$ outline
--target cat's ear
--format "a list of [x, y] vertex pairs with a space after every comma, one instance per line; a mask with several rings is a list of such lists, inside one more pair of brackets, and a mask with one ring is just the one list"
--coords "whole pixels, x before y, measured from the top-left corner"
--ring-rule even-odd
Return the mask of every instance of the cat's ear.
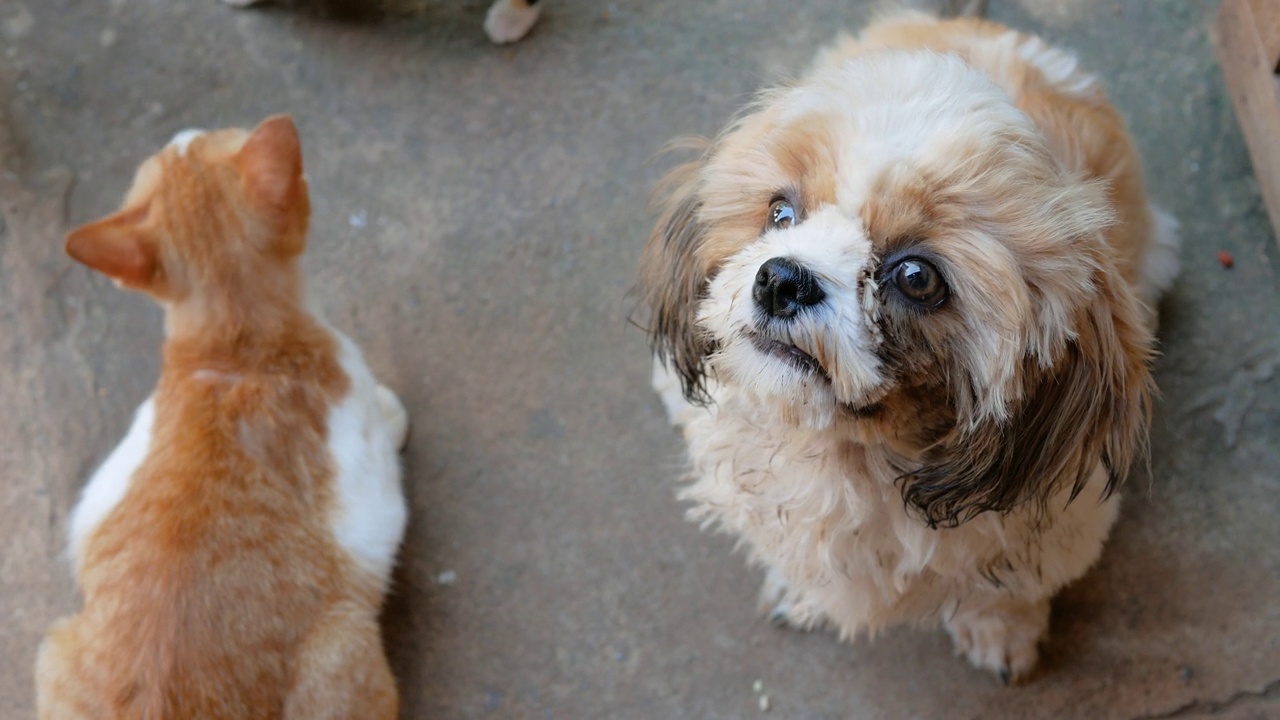
[[242, 174], [249, 196], [249, 201], [264, 210], [284, 211], [299, 201], [299, 193], [305, 191], [300, 140], [294, 123], [289, 115], [276, 115], [265, 120], [253, 130], [234, 160]]
[[120, 285], [141, 290], [149, 289], [154, 283], [160, 268], [158, 247], [142, 226], [147, 214], [147, 205], [142, 205], [127, 209], [75, 229], [66, 236], [65, 250], [74, 259], [93, 269], [110, 277]]

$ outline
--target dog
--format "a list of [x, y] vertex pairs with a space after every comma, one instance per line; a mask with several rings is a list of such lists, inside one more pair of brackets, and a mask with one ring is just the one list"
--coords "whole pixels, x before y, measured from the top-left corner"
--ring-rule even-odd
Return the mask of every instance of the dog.
[[1008, 684], [1028, 678], [1048, 628], [1050, 598], [1096, 562], [1119, 509], [1118, 485], [1145, 456], [1153, 393], [1156, 305], [1178, 272], [1177, 223], [1148, 200], [1134, 143], [1097, 81], [1068, 53], [990, 21], [907, 13], [888, 16], [825, 51], [797, 82], [766, 91], [694, 160], [674, 170], [666, 182], [661, 216], [642, 253], [638, 293], [649, 315], [655, 387], [687, 443], [693, 471], [681, 492], [691, 518], [735, 535], [767, 574], [759, 602], [771, 618], [803, 629], [828, 624], [846, 639], [902, 624], [944, 625], [960, 654]]

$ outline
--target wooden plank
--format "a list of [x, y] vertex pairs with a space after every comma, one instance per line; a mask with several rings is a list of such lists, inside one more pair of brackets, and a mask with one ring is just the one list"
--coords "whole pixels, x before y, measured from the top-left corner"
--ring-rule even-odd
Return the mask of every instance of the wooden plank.
[[1280, 81], [1275, 73], [1276, 62], [1261, 34], [1254, 6], [1264, 2], [1271, 6], [1266, 12], [1276, 11], [1280, 0], [1222, 0], [1215, 25], [1214, 43], [1236, 114], [1252, 159], [1254, 170], [1274, 229], [1280, 229]]
[[1274, 71], [1280, 69], [1280, 0], [1248, 0], [1248, 4], [1255, 23], [1270, 68]]

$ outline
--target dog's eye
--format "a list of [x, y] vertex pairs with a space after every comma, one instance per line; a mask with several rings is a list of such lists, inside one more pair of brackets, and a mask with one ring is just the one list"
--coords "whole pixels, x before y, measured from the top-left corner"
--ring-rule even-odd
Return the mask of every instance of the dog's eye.
[[936, 307], [947, 297], [947, 287], [939, 271], [929, 262], [917, 257], [909, 257], [898, 263], [892, 273], [894, 282], [903, 295], [914, 302], [930, 307]]
[[767, 229], [785, 229], [790, 227], [796, 223], [797, 219], [797, 214], [793, 205], [788, 201], [784, 199], [777, 199], [772, 202], [770, 206], [767, 224]]

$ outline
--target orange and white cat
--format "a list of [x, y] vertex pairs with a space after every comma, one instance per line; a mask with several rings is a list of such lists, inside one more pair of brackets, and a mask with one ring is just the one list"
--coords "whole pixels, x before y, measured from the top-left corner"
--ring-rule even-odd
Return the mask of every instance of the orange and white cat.
[[299, 262], [308, 228], [309, 202], [297, 132], [290, 118], [277, 115], [252, 131], [184, 132], [140, 167], [121, 211], [69, 233], [65, 246], [70, 256], [130, 289], [149, 294], [167, 309], [162, 372], [154, 394], [141, 405], [126, 437], [91, 478], [70, 521], [70, 554], [85, 601], [81, 614], [56, 623], [42, 646], [37, 663], [37, 700], [40, 718], [236, 718], [395, 718], [399, 699], [381, 642], [377, 620], [407, 516], [397, 455], [407, 430], [407, 414], [394, 394], [378, 384], [354, 344], [307, 311]]

